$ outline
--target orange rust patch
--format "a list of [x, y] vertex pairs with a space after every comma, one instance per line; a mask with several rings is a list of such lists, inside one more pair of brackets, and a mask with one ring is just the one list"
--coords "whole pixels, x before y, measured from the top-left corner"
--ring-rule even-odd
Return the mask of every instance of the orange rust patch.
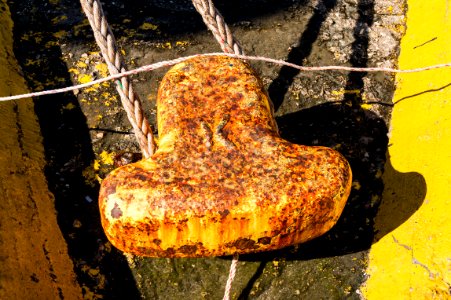
[[279, 137], [270, 102], [261, 82], [249, 65], [239, 60], [222, 56], [196, 58], [174, 66], [165, 76], [160, 86], [157, 103], [160, 140], [159, 149], [151, 158], [117, 168], [103, 181], [99, 200], [103, 227], [112, 244], [124, 251], [146, 256], [185, 257], [227, 255], [277, 249], [294, 244], [304, 242], [323, 234], [335, 224], [343, 209], [351, 188], [351, 171], [348, 163], [339, 153], [329, 148], [294, 145]]

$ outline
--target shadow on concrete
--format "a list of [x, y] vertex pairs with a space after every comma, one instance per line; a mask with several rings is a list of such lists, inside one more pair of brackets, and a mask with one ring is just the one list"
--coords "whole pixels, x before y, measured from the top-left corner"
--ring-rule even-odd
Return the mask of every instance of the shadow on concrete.
[[385, 183], [383, 197], [376, 216], [375, 221], [377, 225], [373, 241], [375, 242], [391, 232], [406, 221], [414, 213], [418, 210], [424, 201], [427, 190], [426, 182], [423, 176], [416, 172], [412, 172], [402, 173], [395, 170], [391, 164], [389, 157], [385, 165], [384, 176], [391, 181]]
[[[388, 148], [387, 127], [384, 119], [372, 112], [361, 108], [365, 73], [350, 72], [344, 91], [350, 90], [354, 93], [346, 93], [342, 102], [322, 104], [277, 118], [282, 137], [294, 143], [309, 145], [321, 145], [335, 148], [347, 158], [353, 171], [353, 188], [347, 204], [341, 217], [335, 227], [323, 236], [293, 248], [242, 257], [241, 260], [263, 260], [262, 264], [276, 257], [299, 260], [347, 254], [369, 249], [375, 240], [374, 219], [377, 213], [384, 188], [384, 184], [381, 177], [385, 167], [391, 179], [403, 181], [406, 188], [395, 192], [397, 196], [392, 200], [399, 202], [400, 211], [385, 210], [380, 212], [379, 222], [383, 221], [385, 230], [377, 233], [379, 238], [402, 224], [421, 206], [426, 192], [426, 183], [422, 175], [414, 172], [405, 174], [395, 171], [386, 155]], [[350, 62], [353, 67], [366, 67], [368, 62], [367, 52], [369, 40], [368, 32], [373, 23], [374, 13], [374, 0], [360, 0], [358, 6], [359, 15], [354, 32], [354, 39]], [[302, 64], [302, 60], [308, 56], [317, 37], [322, 23], [326, 18], [328, 13], [336, 6], [336, 0], [320, 2], [301, 37], [299, 46], [292, 49], [288, 56], [288, 62]], [[277, 109], [281, 105], [287, 91], [298, 71], [283, 67], [278, 76], [269, 87], [269, 94]], [[387, 92], [392, 98], [394, 86], [387, 86]]]
[[[299, 258], [339, 255], [369, 249], [374, 239], [373, 222], [377, 212], [384, 187], [381, 176], [385, 165], [399, 180], [409, 180], [412, 187], [419, 191], [417, 195], [397, 218], [386, 217], [387, 226], [394, 229], [410, 217], [419, 207], [424, 199], [426, 184], [423, 177], [417, 173], [402, 174], [395, 171], [386, 159], [388, 143], [386, 122], [379, 116], [372, 112], [361, 108], [364, 91], [364, 77], [368, 74], [360, 72], [349, 72], [345, 91], [355, 91], [351, 93], [346, 93], [342, 102], [324, 104], [295, 113], [283, 116], [277, 119], [283, 137], [295, 143], [310, 145], [321, 145], [335, 148], [347, 158], [353, 171], [354, 187], [342, 216], [336, 226], [326, 235], [299, 247]], [[360, 0], [358, 4], [358, 18], [355, 25], [350, 64], [354, 67], [367, 67], [368, 60], [369, 31], [374, 19], [374, 0]], [[310, 54], [313, 42], [317, 39], [321, 24], [336, 5], [336, 0], [320, 2], [301, 37], [299, 46], [290, 51], [288, 62], [299, 63]], [[269, 89], [271, 99], [275, 99], [275, 106], [279, 107], [291, 82], [299, 72], [295, 70], [282, 68], [278, 77], [274, 80]], [[394, 87], [387, 87], [391, 99]], [[405, 200], [399, 197], [399, 201]]]
[[[74, 272], [86, 298], [99, 297], [110, 299], [139, 299], [139, 294], [135, 282], [124, 256], [117, 249], [105, 250], [107, 240], [102, 229], [97, 203], [98, 185], [91, 185], [86, 182], [83, 172], [92, 164], [94, 157], [86, 119], [74, 94], [66, 93], [35, 98], [35, 109], [42, 132], [47, 164], [45, 172], [50, 190], [54, 196], [58, 223], [68, 246], [68, 252], [75, 266]], [[33, 90], [49, 89], [73, 85], [66, 65], [61, 58], [62, 54], [60, 48], [55, 41], [54, 34], [62, 29], [52, 24], [52, 18], [58, 13], [46, 11], [47, 1], [15, 1], [9, 3], [14, 23], [15, 55], [20, 64], [29, 87]]]
[[[321, 28], [321, 26], [326, 19], [328, 15], [334, 8], [337, 4], [337, 0], [327, 0], [323, 1], [319, 1], [314, 10], [313, 14], [299, 39], [298, 46], [293, 47], [289, 53], [286, 61], [292, 63], [303, 66], [303, 60], [307, 58], [311, 53], [313, 45], [318, 38]], [[268, 92], [274, 105], [274, 109], [276, 112], [283, 102], [284, 98], [296, 75], [298, 75], [300, 71], [291, 67], [283, 66], [278, 75], [272, 82], [268, 88]]]
[[[114, 1], [106, 1], [102, 3], [105, 14], [116, 38], [137, 39], [145, 41], [166, 41], [176, 39], [183, 35], [193, 35], [200, 31], [206, 31], [207, 29], [200, 15], [195, 9], [190, 0], [151, 0], [147, 1], [135, 0], [118, 0]], [[307, 4], [309, 0], [248, 0], [244, 1], [236, 0], [218, 0], [213, 2], [216, 8], [220, 11], [228, 25], [246, 26], [252, 20], [276, 13], [280, 11], [295, 7], [299, 8]], [[76, 40], [78, 39], [85, 40], [87, 37], [92, 38], [92, 32], [88, 24], [82, 28], [82, 34], [72, 37]], [[149, 23], [158, 27], [158, 29], [151, 29], [142, 27], [143, 23]], [[129, 36], [132, 31], [134, 36]], [[84, 18], [83, 14], [79, 17]]]
[[[239, 299], [248, 299], [253, 288], [257, 281], [263, 274], [268, 262], [282, 258], [289, 260], [307, 260], [324, 257], [333, 257], [368, 250], [373, 243], [402, 224], [422, 205], [426, 192], [426, 183], [423, 176], [416, 172], [400, 173], [392, 167], [388, 154], [388, 129], [386, 124], [390, 122], [370, 111], [361, 108], [365, 73], [350, 72], [344, 91], [350, 90], [354, 93], [346, 93], [342, 102], [322, 104], [277, 118], [282, 137], [294, 143], [309, 145], [321, 145], [335, 148], [347, 158], [353, 171], [353, 189], [341, 217], [336, 225], [326, 234], [309, 242], [277, 251], [241, 256], [240, 260], [257, 261], [261, 264], [240, 294]], [[350, 63], [355, 67], [366, 67], [368, 62], [369, 28], [373, 25], [374, 13], [374, 0], [359, 0], [358, 5], [358, 19], [355, 26]], [[318, 36], [321, 26], [328, 14], [338, 3], [333, 0], [320, 2], [299, 40], [299, 46], [292, 49], [288, 56], [288, 62], [300, 64], [310, 55], [312, 47]], [[280, 107], [291, 84], [298, 71], [283, 67], [268, 89], [276, 110]], [[384, 183], [381, 176], [383, 172], [389, 180], [401, 181], [402, 185], [396, 184], [397, 190], [384, 190]], [[388, 99], [392, 99], [394, 86], [387, 86]], [[376, 214], [378, 226], [376, 233], [374, 225]], [[381, 206], [383, 191], [385, 197]], [[346, 259], [341, 262], [346, 266]]]
[[[311, 145], [316, 144], [334, 147], [344, 155], [350, 163], [353, 171], [353, 188], [347, 204], [341, 217], [335, 227], [325, 235], [310, 242], [299, 246], [295, 256], [289, 255], [294, 259], [302, 259], [326, 256], [334, 256], [369, 249], [374, 240], [374, 219], [377, 213], [384, 188], [384, 184], [381, 176], [383, 172], [389, 172], [388, 177], [394, 180], [404, 182], [405, 189], [396, 191], [397, 197], [394, 201], [399, 201], [403, 211], [383, 211], [386, 228], [396, 228], [409, 218], [420, 206], [424, 198], [426, 190], [426, 184], [422, 175], [414, 172], [405, 174], [398, 172], [392, 168], [387, 152], [387, 129], [384, 121], [372, 112], [355, 109], [345, 104], [326, 104], [279, 118], [278, 122], [283, 137], [295, 143]], [[416, 191], [414, 197], [408, 199], [403, 193], [410, 195], [409, 188]]]

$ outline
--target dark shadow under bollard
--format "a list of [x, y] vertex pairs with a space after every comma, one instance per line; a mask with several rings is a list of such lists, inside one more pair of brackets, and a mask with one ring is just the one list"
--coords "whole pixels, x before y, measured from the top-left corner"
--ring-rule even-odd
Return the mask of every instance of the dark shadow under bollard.
[[[294, 143], [326, 146], [334, 148], [343, 154], [350, 162], [353, 173], [353, 188], [347, 204], [339, 221], [328, 233], [307, 243], [272, 252], [243, 256], [240, 260], [260, 262], [260, 266], [246, 288], [241, 292], [240, 299], [252, 298], [258, 288], [265, 284], [264, 273], [278, 268], [271, 267], [270, 261], [292, 261], [292, 263], [276, 264], [287, 273], [293, 272], [292, 266], [296, 265], [296, 270], [306, 274], [298, 278], [300, 290], [311, 289], [306, 293], [310, 295], [324, 296], [320, 291], [317, 295], [315, 277], [320, 276], [324, 279], [323, 287], [327, 286], [327, 279], [320, 274], [327, 272], [337, 273], [333, 275], [349, 280], [347, 284], [358, 288], [364, 279], [365, 263], [355, 264], [356, 260], [365, 260], [367, 251], [375, 241], [403, 223], [421, 206], [426, 192], [426, 184], [422, 175], [414, 172], [404, 174], [393, 169], [388, 154], [388, 127], [390, 112], [389, 106], [384, 108], [382, 116], [362, 108], [365, 89], [364, 80], [366, 73], [350, 72], [344, 90], [344, 99], [337, 103], [323, 103], [303, 110], [278, 117], [277, 121], [282, 137]], [[366, 67], [368, 63], [369, 29], [373, 24], [374, 14], [374, 1], [361, 0], [358, 4], [358, 16], [354, 30], [354, 39], [350, 61], [353, 67]], [[301, 36], [299, 45], [292, 49], [288, 56], [288, 62], [300, 64], [310, 55], [312, 45], [318, 36], [322, 22], [336, 5], [336, 1], [321, 1]], [[390, 199], [398, 202], [403, 211], [378, 211], [384, 188], [382, 177], [385, 169], [391, 176], [412, 187], [410, 192], [396, 191], [399, 195]], [[298, 71], [283, 67], [269, 87], [268, 91], [276, 109], [280, 107]], [[393, 94], [393, 79], [388, 76], [378, 85], [387, 90], [387, 98], [391, 99]], [[378, 213], [378, 221], [384, 224], [375, 235], [374, 219]], [[306, 288], [305, 281], [313, 280], [308, 284]], [[295, 275], [291, 280], [298, 280]], [[317, 274], [318, 265], [321, 269]]]

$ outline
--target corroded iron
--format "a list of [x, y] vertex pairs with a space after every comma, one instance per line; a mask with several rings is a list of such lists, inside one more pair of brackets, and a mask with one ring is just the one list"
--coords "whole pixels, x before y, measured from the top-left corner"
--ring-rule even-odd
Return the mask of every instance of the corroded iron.
[[102, 223], [107, 236], [114, 246], [124, 251], [143, 256], [160, 257], [193, 257], [238, 254], [277, 249], [310, 240], [328, 231], [337, 221], [349, 195], [351, 184], [351, 170], [347, 161], [333, 149], [292, 144], [279, 137], [270, 101], [261, 82], [248, 64], [240, 60], [223, 56], [193, 58], [171, 68], [161, 82], [157, 99], [158, 114], [159, 148], [152, 157], [115, 169], [102, 183], [99, 200]]

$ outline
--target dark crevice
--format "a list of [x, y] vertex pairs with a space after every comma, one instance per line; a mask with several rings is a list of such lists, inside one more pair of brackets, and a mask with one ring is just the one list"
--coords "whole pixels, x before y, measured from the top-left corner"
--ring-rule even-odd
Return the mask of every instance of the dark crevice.
[[22, 127], [20, 123], [19, 110], [19, 105], [15, 102], [13, 102], [13, 110], [15, 115], [16, 123], [17, 136], [18, 138], [19, 147], [24, 157], [28, 157], [28, 153], [25, 152], [23, 142], [24, 135]]
[[262, 260], [259, 265], [256, 271], [249, 281], [247, 283], [245, 287], [242, 291], [238, 297], [238, 300], [244, 300], [248, 299], [254, 286], [256, 282], [261, 276], [263, 272], [269, 261], [267, 260]]

